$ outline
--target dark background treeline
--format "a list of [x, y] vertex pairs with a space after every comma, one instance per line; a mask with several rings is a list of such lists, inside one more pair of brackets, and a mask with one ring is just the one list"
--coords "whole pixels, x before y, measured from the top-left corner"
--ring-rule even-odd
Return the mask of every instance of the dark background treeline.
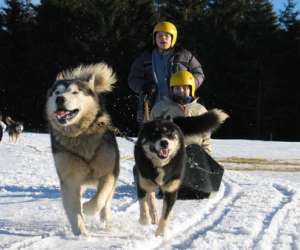
[[9, 115], [24, 122], [27, 130], [45, 132], [44, 106], [46, 93], [59, 71], [81, 64], [96, 63], [103, 60], [111, 65], [117, 73], [119, 81], [113, 93], [107, 96], [108, 108], [112, 115], [114, 124], [124, 132], [134, 136], [137, 130], [135, 119], [137, 97], [128, 87], [127, 78], [130, 66], [134, 59], [151, 40], [153, 24], [161, 20], [170, 20], [178, 27], [179, 36], [178, 43], [192, 51], [202, 64], [206, 77], [206, 81], [198, 92], [202, 103], [208, 108], [218, 107], [228, 112], [232, 118], [214, 136], [220, 138], [237, 138], [300, 141], [300, 93], [299, 89], [300, 53], [300, 25], [299, 16], [293, 0], [287, 0], [284, 8], [277, 15], [272, 8], [270, 1], [258, 0], [181, 0], [167, 1], [139, 0], [42, 0], [40, 5], [34, 6], [29, 1], [7, 0], [5, 6], [1, 8], [0, 20], [0, 109], [4, 116]]

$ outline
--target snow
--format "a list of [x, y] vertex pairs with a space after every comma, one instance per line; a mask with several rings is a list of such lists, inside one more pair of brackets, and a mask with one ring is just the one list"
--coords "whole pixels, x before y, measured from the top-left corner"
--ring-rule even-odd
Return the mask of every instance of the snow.
[[[213, 198], [202, 200], [177, 201], [174, 207], [168, 235], [164, 238], [154, 236], [156, 226], [143, 226], [138, 223], [138, 217], [139, 209], [135, 189], [132, 183], [132, 168], [134, 163], [132, 158], [133, 144], [122, 138], [118, 138], [121, 155], [121, 171], [112, 205], [113, 211], [113, 218], [110, 226], [105, 228], [99, 218], [86, 217], [87, 227], [90, 233], [90, 237], [77, 237], [72, 235], [62, 205], [59, 185], [51, 153], [49, 134], [24, 133], [17, 144], [9, 143], [6, 134], [0, 146], [0, 249], [165, 249], [262, 249], [300, 249], [300, 172], [248, 171], [238, 171], [226, 170], [219, 192]], [[214, 157], [219, 160], [229, 157], [257, 158], [288, 163], [293, 162], [300, 162], [300, 142], [277, 142], [238, 140], [213, 140]], [[90, 190], [84, 195], [84, 199], [88, 199], [94, 191]], [[162, 200], [157, 200], [160, 208]]]

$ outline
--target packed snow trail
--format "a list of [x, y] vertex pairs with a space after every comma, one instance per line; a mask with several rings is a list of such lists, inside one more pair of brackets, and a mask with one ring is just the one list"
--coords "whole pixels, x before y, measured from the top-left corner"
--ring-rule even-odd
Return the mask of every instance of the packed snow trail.
[[[298, 175], [299, 182], [259, 174], [258, 172], [226, 171], [219, 191], [213, 198], [201, 200], [178, 200], [175, 204], [167, 237], [163, 238], [154, 236], [157, 225], [142, 226], [138, 223], [139, 207], [132, 175], [133, 159], [123, 157], [132, 154], [133, 144], [122, 139], [118, 139], [122, 159], [121, 164], [121, 171], [112, 205], [113, 217], [111, 224], [106, 228], [98, 218], [87, 217], [86, 221], [90, 237], [76, 237], [72, 235], [71, 230], [62, 206], [60, 189], [54, 166], [49, 143], [49, 135], [25, 133], [18, 144], [11, 144], [4, 140], [0, 145], [0, 249], [131, 249], [263, 249], [300, 249], [300, 173], [294, 172], [293, 176]], [[90, 189], [84, 194], [84, 199], [90, 198], [95, 190]], [[226, 141], [219, 141], [225, 151]], [[158, 200], [159, 213], [162, 205], [162, 200]], [[227, 141], [228, 147], [232, 150], [231, 141]], [[298, 155], [289, 155], [292, 159], [297, 159]], [[245, 140], [242, 147], [245, 148]]]

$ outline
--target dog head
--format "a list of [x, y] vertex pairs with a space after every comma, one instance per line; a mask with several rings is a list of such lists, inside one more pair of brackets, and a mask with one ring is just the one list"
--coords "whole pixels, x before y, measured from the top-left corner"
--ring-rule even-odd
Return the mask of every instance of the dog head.
[[138, 141], [137, 143], [140, 144], [147, 158], [151, 160], [155, 167], [162, 167], [169, 163], [177, 153], [180, 148], [184, 146], [183, 140], [183, 136], [180, 129], [172, 122], [168, 120], [159, 119], [145, 123], [139, 134]]
[[10, 116], [7, 116], [5, 120], [5, 121], [7, 125], [7, 130], [12, 132], [13, 133], [21, 133], [24, 129], [24, 127], [23, 122], [13, 120]]
[[22, 122], [16, 122], [16, 128], [15, 129], [17, 133], [21, 133], [24, 129], [24, 126]]
[[46, 107], [46, 115], [49, 122], [50, 126], [68, 136], [76, 136], [90, 127], [92, 123], [100, 117], [100, 122], [107, 123], [109, 122], [109, 118], [100, 104], [100, 94], [106, 92], [110, 92], [114, 83], [116, 82], [116, 78], [111, 68], [103, 63], [93, 65], [87, 66], [80, 66], [72, 70], [61, 72], [58, 76], [52, 87], [48, 91]]

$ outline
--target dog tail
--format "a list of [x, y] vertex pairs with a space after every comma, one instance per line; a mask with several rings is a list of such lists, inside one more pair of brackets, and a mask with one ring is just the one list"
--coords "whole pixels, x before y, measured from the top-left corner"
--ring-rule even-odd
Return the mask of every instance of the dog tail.
[[198, 116], [188, 117], [177, 117], [173, 119], [173, 122], [179, 126], [182, 131], [184, 135], [192, 135], [207, 132], [212, 132], [218, 128], [229, 116], [228, 114], [223, 111], [219, 109], [213, 109], [203, 114]]
[[65, 80], [78, 79], [88, 81], [91, 85], [91, 86], [97, 93], [108, 92], [112, 91], [112, 89], [117, 80], [116, 75], [113, 71], [113, 69], [103, 62], [100, 63], [88, 65], [81, 65], [73, 69], [64, 71], [58, 74], [56, 78], [56, 80]]

